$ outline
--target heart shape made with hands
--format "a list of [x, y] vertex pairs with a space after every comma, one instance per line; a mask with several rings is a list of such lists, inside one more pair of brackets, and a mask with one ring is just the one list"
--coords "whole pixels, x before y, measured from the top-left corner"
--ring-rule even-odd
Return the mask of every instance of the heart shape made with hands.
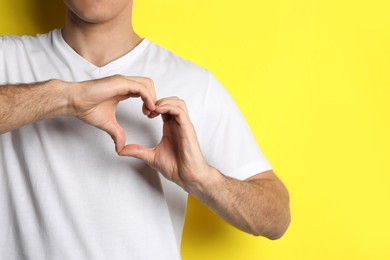
[[111, 102], [111, 117], [105, 122], [103, 130], [110, 134], [114, 140], [118, 155], [133, 157], [141, 160], [164, 175], [167, 179], [173, 181], [184, 188], [188, 181], [199, 177], [193, 177], [201, 173], [205, 173], [208, 166], [205, 162], [198, 141], [195, 130], [190, 120], [186, 106], [183, 100], [176, 97], [168, 97], [156, 101], [152, 108], [147, 106], [145, 102], [143, 104], [143, 114], [149, 118], [154, 118], [161, 115], [163, 127], [162, 136], [160, 142], [155, 146], [150, 148], [137, 144], [125, 144], [126, 140], [126, 136], [125, 132], [118, 122], [115, 113], [119, 101], [117, 100], [115, 104]]

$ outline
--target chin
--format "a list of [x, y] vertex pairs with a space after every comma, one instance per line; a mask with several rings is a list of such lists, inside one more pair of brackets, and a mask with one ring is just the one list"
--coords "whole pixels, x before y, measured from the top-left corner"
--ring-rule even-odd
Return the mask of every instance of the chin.
[[79, 22], [94, 23], [103, 23], [121, 15], [122, 14], [126, 13], [129, 15], [131, 14], [132, 4], [132, 0], [69, 0], [64, 0], [68, 10], [68, 16], [74, 20], [78, 20]]

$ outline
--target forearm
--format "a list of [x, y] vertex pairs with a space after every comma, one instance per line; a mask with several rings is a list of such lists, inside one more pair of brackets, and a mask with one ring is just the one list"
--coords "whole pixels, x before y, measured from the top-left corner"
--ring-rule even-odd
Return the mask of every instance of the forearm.
[[51, 80], [46, 82], [32, 84], [6, 85], [0, 86], [0, 134], [8, 132], [28, 124], [44, 119], [50, 118], [61, 115], [66, 115], [68, 110], [68, 103], [65, 83], [58, 80]]
[[[240, 229], [251, 234], [264, 236], [270, 239], [276, 239], [281, 237], [286, 230], [290, 222], [289, 201], [288, 193], [283, 184], [277, 178], [263, 178], [259, 179], [242, 181], [230, 178], [221, 174], [216, 170], [211, 167], [208, 181], [189, 188], [189, 192], [196, 198], [203, 203], [227, 222]], [[271, 172], [262, 173], [271, 176], [276, 176]]]
[[223, 175], [213, 168], [207, 165], [202, 154], [195, 130], [189, 118], [185, 102], [176, 97], [169, 97], [157, 101], [153, 117], [161, 113], [163, 121], [163, 135], [159, 144], [152, 148], [148, 148], [135, 144], [126, 145], [118, 154], [138, 158], [159, 171], [164, 177], [180, 186], [228, 222], [242, 230], [255, 235], [261, 235], [273, 239], [281, 237], [290, 223], [289, 200], [288, 193], [284, 186], [272, 171], [263, 172], [243, 181], [236, 180]]

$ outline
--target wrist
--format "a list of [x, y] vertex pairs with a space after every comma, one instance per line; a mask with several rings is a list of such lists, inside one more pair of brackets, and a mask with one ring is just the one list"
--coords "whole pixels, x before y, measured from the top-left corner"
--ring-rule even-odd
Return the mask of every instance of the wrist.
[[54, 117], [57, 116], [70, 116], [75, 114], [74, 109], [72, 105], [71, 90], [69, 84], [72, 84], [61, 80], [55, 79], [53, 79], [46, 82], [48, 88], [54, 90], [52, 93], [54, 94], [53, 101], [53, 106], [52, 113]]
[[198, 197], [203, 195], [205, 194], [209, 194], [213, 192], [217, 192], [222, 183], [224, 182], [225, 178], [218, 170], [208, 165], [207, 164], [204, 170], [201, 175], [202, 177], [197, 179], [197, 180], [190, 183], [186, 189], [190, 194], [199, 199]]

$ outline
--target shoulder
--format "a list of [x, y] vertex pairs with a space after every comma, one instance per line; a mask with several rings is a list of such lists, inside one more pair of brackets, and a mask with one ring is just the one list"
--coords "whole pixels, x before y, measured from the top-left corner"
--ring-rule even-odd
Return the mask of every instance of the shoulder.
[[55, 32], [53, 31], [46, 34], [38, 34], [34, 36], [25, 35], [23, 36], [10, 35], [2, 36], [0, 38], [0, 48], [6, 53], [9, 51], [18, 50], [22, 50], [20, 49], [35, 51], [33, 50], [44, 49], [51, 41], [50, 42], [51, 35]]
[[53, 49], [52, 32], [33, 36], [14, 36], [12, 35], [0, 37], [0, 76], [1, 82], [13, 83], [42, 81], [47, 79], [47, 77], [38, 77], [46, 74], [46, 72], [52, 69], [51, 66], [47, 65], [50, 60], [48, 54], [52, 52]]
[[148, 46], [144, 62], [148, 62], [148, 68], [155, 69], [162, 73], [166, 76], [173, 76], [177, 78], [186, 78], [190, 77], [192, 80], [197, 79], [203, 79], [207, 80], [209, 76], [209, 71], [206, 69], [188, 60], [177, 55], [171, 51], [147, 39], [144, 39], [148, 42]]

